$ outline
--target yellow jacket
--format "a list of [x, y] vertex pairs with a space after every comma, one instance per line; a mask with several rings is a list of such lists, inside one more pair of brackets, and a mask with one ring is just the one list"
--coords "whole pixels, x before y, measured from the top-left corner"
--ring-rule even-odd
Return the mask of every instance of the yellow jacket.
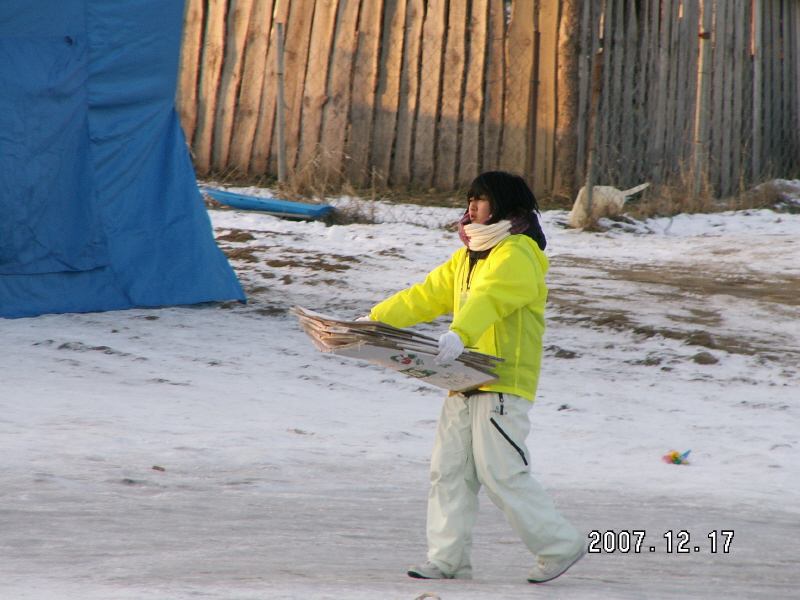
[[547, 293], [544, 277], [549, 267], [549, 260], [530, 237], [521, 234], [509, 236], [495, 246], [485, 259], [478, 261], [469, 275], [469, 251], [465, 246], [454, 253], [451, 259], [428, 274], [424, 282], [402, 291], [375, 306], [369, 317], [397, 327], [407, 327], [453, 312], [454, 316], [450, 329], [459, 334], [465, 346], [506, 359], [495, 371], [499, 380], [480, 389], [488, 391], [512, 393], [533, 401], [538, 383], [542, 353], [542, 338], [545, 328], [544, 315]]

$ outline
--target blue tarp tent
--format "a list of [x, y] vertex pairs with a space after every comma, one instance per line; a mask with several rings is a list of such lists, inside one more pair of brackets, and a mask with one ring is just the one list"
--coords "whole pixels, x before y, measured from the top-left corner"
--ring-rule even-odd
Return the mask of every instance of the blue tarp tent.
[[174, 104], [184, 2], [177, 0], [32, 0], [0, 2], [0, 317], [23, 317], [47, 313], [80, 312], [193, 303], [227, 299], [245, 300], [242, 289], [223, 253], [217, 248], [197, 184]]

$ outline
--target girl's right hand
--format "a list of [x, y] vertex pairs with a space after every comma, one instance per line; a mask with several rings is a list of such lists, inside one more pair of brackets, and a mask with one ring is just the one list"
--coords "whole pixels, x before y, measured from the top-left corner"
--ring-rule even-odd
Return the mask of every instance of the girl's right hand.
[[452, 363], [464, 350], [464, 345], [460, 337], [456, 332], [451, 330], [440, 336], [438, 343], [439, 354], [434, 358], [434, 362], [439, 365], [448, 364]]

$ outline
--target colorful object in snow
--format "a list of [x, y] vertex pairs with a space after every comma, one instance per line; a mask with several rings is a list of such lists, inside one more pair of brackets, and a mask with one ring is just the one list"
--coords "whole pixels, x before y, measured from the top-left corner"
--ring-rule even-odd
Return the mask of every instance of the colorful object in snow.
[[691, 450], [687, 450], [686, 452], [682, 454], [676, 451], [672, 450], [667, 454], [662, 457], [665, 463], [672, 464], [682, 464], [686, 465], [690, 464], [688, 460], [688, 456]]

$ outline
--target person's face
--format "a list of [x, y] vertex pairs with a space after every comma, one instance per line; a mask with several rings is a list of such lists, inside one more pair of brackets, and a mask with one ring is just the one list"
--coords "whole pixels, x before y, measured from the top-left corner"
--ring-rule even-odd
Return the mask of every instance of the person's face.
[[489, 200], [483, 196], [476, 198], [470, 198], [468, 206], [468, 213], [471, 223], [480, 224], [485, 224], [491, 217], [491, 206]]

